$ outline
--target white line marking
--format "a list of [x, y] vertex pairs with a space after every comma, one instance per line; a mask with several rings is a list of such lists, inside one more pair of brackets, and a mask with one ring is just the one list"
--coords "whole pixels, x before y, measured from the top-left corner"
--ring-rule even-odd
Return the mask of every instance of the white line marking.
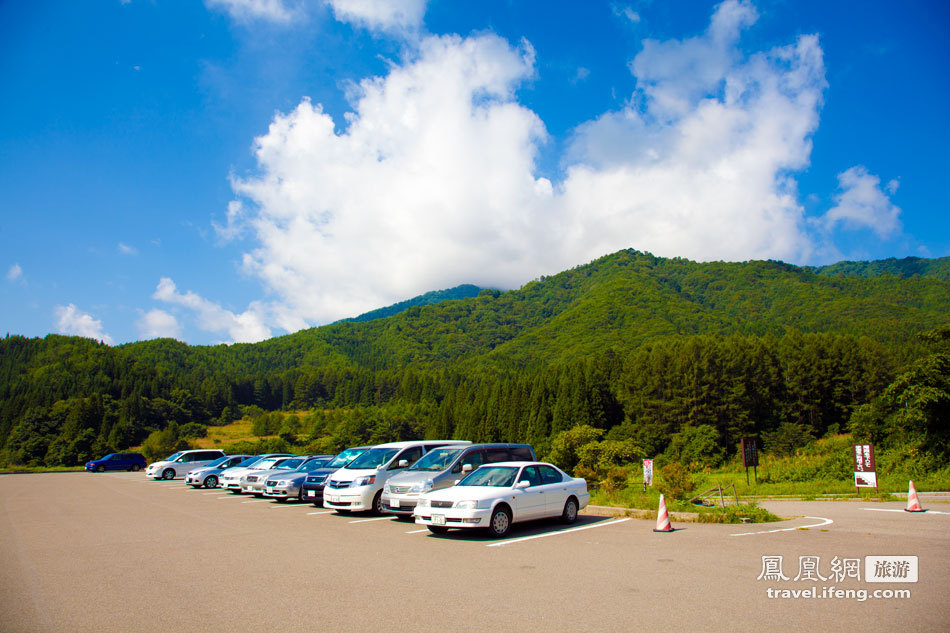
[[350, 524], [357, 523], [370, 522], [375, 521], [388, 520], [392, 520], [392, 517], [388, 516], [374, 518], [368, 519], [364, 519], [349, 521]]
[[253, 503], [270, 502], [270, 500], [268, 499], [254, 499], [256, 500], [243, 501], [242, 503], [246, 504], [249, 503]]
[[328, 510], [324, 511], [310, 512], [306, 513], [309, 515], [321, 515], [330, 514], [334, 512], [333, 510]]
[[416, 530], [406, 532], [406, 534], [414, 534], [428, 531], [428, 528], [424, 528], [426, 529]]
[[607, 526], [629, 521], [629, 518], [624, 518], [611, 521], [567, 529], [524, 537], [517, 538], [495, 543], [488, 544], [487, 547], [498, 547], [514, 543], [569, 533], [571, 532]]
[[738, 536], [773, 533], [788, 531], [792, 531], [824, 526], [832, 524], [834, 521], [831, 519], [820, 517], [815, 517], [807, 516], [803, 518], [823, 521], [821, 522], [823, 523], [785, 528], [761, 531], [733, 534], [730, 536]]
[[[907, 511], [900, 509], [896, 509], [874, 508], [860, 508], [863, 510], [873, 511], [890, 512], [898, 512], [902, 513]], [[911, 513], [913, 512], [907, 512], [907, 514], [950, 514], [950, 512], [946, 512], [933, 510], [928, 509], [923, 512]]]
[[299, 507], [299, 506], [292, 504], [281, 503], [277, 503], [273, 505], [273, 509], [294, 508]]

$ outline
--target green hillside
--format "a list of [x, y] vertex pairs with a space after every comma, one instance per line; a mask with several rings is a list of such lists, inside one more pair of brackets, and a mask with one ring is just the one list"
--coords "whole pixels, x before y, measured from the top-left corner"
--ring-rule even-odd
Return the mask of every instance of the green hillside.
[[[895, 377], [933, 353], [935, 334], [926, 341], [917, 336], [949, 322], [950, 282], [940, 278], [942, 260], [918, 261], [913, 276], [893, 275], [893, 266], [865, 266], [866, 276], [839, 276], [773, 261], [699, 263], [625, 250], [508, 292], [481, 290], [476, 297], [408, 307], [390, 317], [338, 323], [252, 344], [190, 346], [167, 338], [112, 347], [86, 339], [53, 335], [37, 340], [12, 335], [0, 342], [0, 464], [74, 464], [93, 454], [138, 444], [155, 435], [161, 447], [185, 444], [202, 426], [252, 418], [260, 436], [280, 434], [286, 442], [324, 452], [348, 444], [426, 436], [531, 442], [542, 452], [554, 449], [558, 436], [581, 424], [599, 430], [616, 455], [690, 454], [691, 442], [709, 442], [727, 456], [744, 435], [806, 439], [847, 427], [855, 410], [875, 404]], [[891, 417], [899, 410], [881, 402], [874, 410]], [[892, 428], [861, 418], [862, 429]]]

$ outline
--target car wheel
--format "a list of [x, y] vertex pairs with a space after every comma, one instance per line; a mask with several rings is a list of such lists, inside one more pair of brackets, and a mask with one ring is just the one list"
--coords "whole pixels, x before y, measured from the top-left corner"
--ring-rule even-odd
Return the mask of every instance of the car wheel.
[[565, 504], [561, 517], [561, 522], [569, 524], [573, 523], [577, 520], [578, 512], [578, 502], [574, 497], [570, 497]]
[[384, 514], [383, 505], [381, 499], [381, 495], [382, 491], [380, 489], [376, 494], [373, 500], [372, 507], [375, 514], [380, 515]]
[[511, 528], [511, 513], [507, 506], [499, 506], [492, 512], [489, 523], [488, 530], [490, 535], [497, 538], [503, 537], [508, 534]]
[[104, 465], [100, 465], [102, 464], [96, 466], [95, 471], [100, 473], [105, 471], [105, 469]]
[[175, 473], [174, 469], [168, 468], [163, 471], [162, 475], [162, 479], [165, 480], [171, 480], [175, 477]]
[[210, 475], [204, 479], [204, 488], [216, 488], [218, 485], [218, 478], [214, 475]]
[[142, 467], [138, 464], [134, 464], [136, 465], [133, 465], [131, 470], [134, 472], [136, 472], [140, 471]]
[[448, 528], [443, 526], [436, 526], [430, 525], [426, 527], [428, 527], [429, 531], [435, 534], [445, 534], [448, 532]]

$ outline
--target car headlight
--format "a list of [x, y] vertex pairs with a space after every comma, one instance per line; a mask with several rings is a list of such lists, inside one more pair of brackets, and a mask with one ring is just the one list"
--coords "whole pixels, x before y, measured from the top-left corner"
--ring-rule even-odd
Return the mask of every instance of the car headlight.
[[457, 509], [465, 509], [469, 510], [473, 509], [477, 509], [478, 505], [478, 501], [472, 500], [465, 500], [456, 502], [454, 507]]
[[425, 507], [429, 507], [430, 503], [428, 498], [422, 498], [418, 500], [416, 507], [419, 508]]
[[377, 476], [374, 475], [370, 476], [366, 476], [357, 478], [352, 482], [352, 486], [356, 487], [361, 486], [370, 485], [374, 483]]
[[416, 493], [422, 493], [427, 492], [431, 490], [433, 486], [432, 480], [426, 480], [426, 481], [418, 483], [412, 486], [411, 492]]

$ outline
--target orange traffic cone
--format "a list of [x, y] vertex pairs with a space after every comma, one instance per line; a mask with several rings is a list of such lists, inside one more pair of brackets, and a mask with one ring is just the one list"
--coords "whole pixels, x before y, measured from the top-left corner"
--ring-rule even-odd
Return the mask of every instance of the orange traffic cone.
[[671, 525], [669, 515], [666, 507], [664, 495], [661, 493], [659, 504], [656, 528], [652, 531], [657, 532], [673, 532], [674, 530]]
[[913, 481], [909, 481], [909, 486], [907, 506], [905, 509], [906, 512], [925, 512], [919, 502], [916, 490], [914, 486]]

